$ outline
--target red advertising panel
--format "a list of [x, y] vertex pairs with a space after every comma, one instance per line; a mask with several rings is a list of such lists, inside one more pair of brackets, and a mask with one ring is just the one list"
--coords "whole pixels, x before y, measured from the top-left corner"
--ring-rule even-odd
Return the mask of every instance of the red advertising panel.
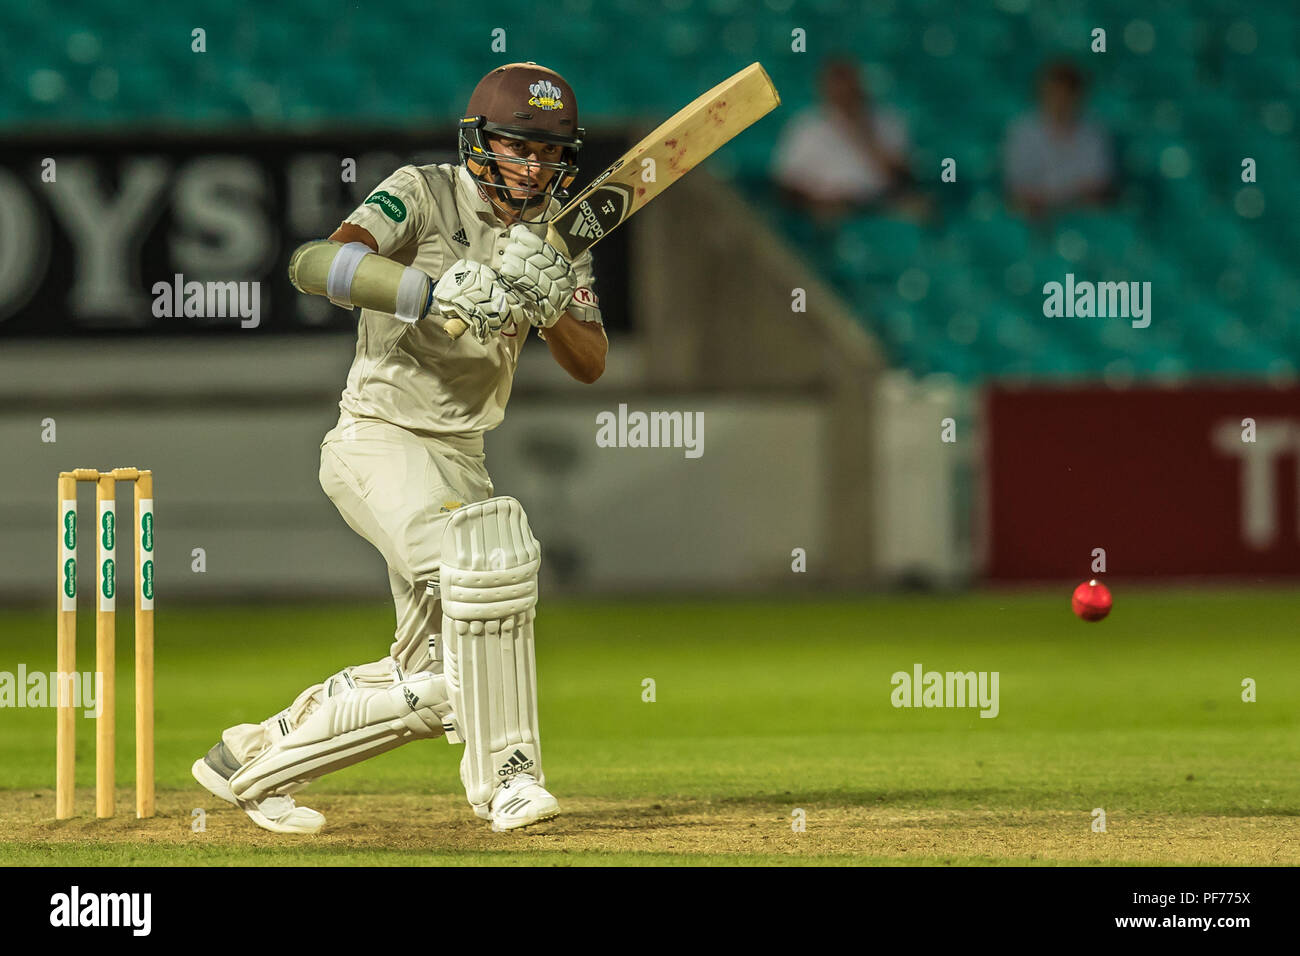
[[1108, 574], [1125, 576], [1217, 575], [1252, 576], [1300, 575], [1300, 389], [1206, 388], [991, 389], [986, 396], [987, 453], [986, 466], [987, 577], [998, 581], [1089, 577], [1093, 549], [1104, 548]]

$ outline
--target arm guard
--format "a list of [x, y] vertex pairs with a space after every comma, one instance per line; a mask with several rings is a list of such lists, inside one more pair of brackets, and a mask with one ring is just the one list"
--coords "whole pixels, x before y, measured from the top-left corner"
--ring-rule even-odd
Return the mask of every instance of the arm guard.
[[418, 269], [408, 267], [375, 253], [363, 243], [344, 244], [334, 240], [318, 240], [303, 244], [293, 252], [288, 269], [290, 281], [299, 292], [326, 296], [335, 304], [347, 309], [359, 306], [392, 315], [405, 322], [414, 323], [429, 315], [434, 280]]

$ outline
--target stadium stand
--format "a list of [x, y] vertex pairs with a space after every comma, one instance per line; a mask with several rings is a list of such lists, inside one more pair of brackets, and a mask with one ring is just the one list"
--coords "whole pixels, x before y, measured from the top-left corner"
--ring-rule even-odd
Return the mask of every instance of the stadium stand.
[[[345, 121], [394, 126], [445, 126], [487, 66], [484, 38], [503, 23], [511, 30], [507, 59], [535, 58], [568, 74], [581, 92], [585, 121], [663, 116], [745, 62], [762, 60], [783, 93], [783, 110], [730, 145], [712, 164], [759, 199], [767, 216], [843, 294], [895, 363], [919, 374], [943, 372], [966, 382], [1005, 377], [1183, 380], [1203, 373], [1289, 381], [1300, 367], [1300, 281], [1293, 267], [1300, 240], [1300, 164], [1295, 111], [1300, 98], [1300, 45], [1291, 0], [1157, 2], [1139, 10], [1124, 0], [993, 0], [981, 14], [956, 0], [873, 2], [768, 0], [761, 8], [728, 0], [602, 3], [596, 18], [591, 0], [562, 0], [545, 28], [529, 28], [499, 11], [464, 7], [450, 18], [415, 0], [359, 8], [333, 0], [300, 0], [259, 7], [254, 29], [231, 3], [203, 0], [183, 12], [135, 1], [110, 5], [33, 0], [6, 10], [4, 80], [15, 94], [0, 99], [0, 128], [243, 128]], [[814, 225], [779, 203], [768, 182], [769, 157], [783, 120], [813, 101], [820, 57], [847, 50], [861, 61], [875, 99], [908, 117], [913, 173], [936, 213], [920, 224], [887, 215], [862, 216], [833, 229]], [[1006, 125], [1031, 106], [1035, 70], [1062, 54], [1081, 64], [1089, 79], [1089, 111], [1112, 133], [1119, 189], [1113, 206], [1028, 223], [1004, 208], [999, 155]], [[1069, 272], [1091, 280], [1151, 281], [1155, 320], [1148, 331], [1096, 318], [1043, 318], [1042, 285]], [[613, 36], [639, 38], [617, 59], [602, 52]], [[422, 35], [428, 37], [426, 57], [392, 57]], [[206, 53], [190, 53], [186, 39], [197, 26], [206, 30]], [[1107, 53], [1089, 53], [1090, 30], [1107, 29]], [[939, 182], [939, 162], [957, 159], [958, 182]], [[1242, 157], [1257, 160], [1259, 182], [1241, 182]], [[790, 52], [794, 28], [807, 30], [809, 54]]]

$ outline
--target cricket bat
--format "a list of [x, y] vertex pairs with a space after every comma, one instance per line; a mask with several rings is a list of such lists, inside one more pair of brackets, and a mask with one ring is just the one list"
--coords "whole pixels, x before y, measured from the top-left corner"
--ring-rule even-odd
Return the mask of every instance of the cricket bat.
[[[549, 222], [546, 241], [571, 261], [613, 231], [692, 168], [779, 105], [780, 97], [764, 68], [757, 61], [711, 89], [672, 116], [601, 173]], [[468, 326], [462, 319], [450, 317], [443, 328], [452, 339], [458, 339]]]

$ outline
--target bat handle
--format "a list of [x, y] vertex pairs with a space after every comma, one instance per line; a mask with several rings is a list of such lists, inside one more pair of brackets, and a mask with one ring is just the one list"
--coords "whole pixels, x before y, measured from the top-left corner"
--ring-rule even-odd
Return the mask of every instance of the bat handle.
[[443, 326], [443, 330], [453, 341], [459, 339], [468, 328], [467, 322], [455, 317], [447, 319]]

